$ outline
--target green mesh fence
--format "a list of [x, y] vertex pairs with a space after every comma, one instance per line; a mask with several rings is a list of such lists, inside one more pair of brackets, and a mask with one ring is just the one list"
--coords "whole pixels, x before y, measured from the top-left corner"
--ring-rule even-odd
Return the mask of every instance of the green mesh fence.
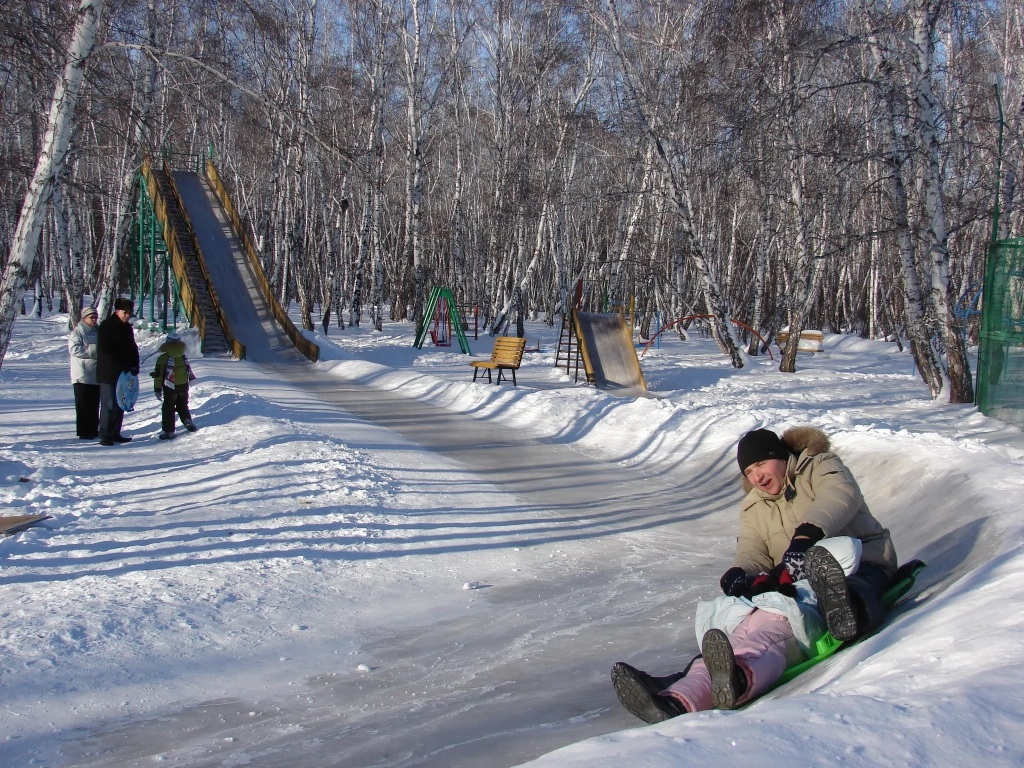
[[1024, 237], [995, 242], [990, 254], [983, 301], [978, 368], [977, 403], [983, 413], [1024, 429]]

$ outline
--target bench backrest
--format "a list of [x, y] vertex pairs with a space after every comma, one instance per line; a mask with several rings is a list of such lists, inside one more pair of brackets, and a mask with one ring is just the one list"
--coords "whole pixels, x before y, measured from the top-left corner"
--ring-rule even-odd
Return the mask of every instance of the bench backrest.
[[[800, 338], [803, 340], [821, 343], [823, 340], [823, 332], [820, 330], [807, 329], [809, 330], [801, 330]], [[788, 341], [790, 334], [788, 331], [783, 330], [778, 332], [776, 337], [780, 345], [784, 344]]]
[[503, 336], [495, 338], [495, 343], [491, 358], [491, 362], [498, 364], [519, 367], [525, 349], [526, 339], [524, 338]]

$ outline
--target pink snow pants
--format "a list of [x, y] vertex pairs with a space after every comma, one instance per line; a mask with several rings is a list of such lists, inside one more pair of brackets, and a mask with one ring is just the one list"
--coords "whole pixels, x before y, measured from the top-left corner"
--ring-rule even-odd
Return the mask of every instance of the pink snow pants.
[[[789, 665], [801, 661], [803, 656], [795, 639], [789, 622], [784, 616], [761, 610], [755, 610], [739, 624], [730, 637], [737, 664], [746, 674], [748, 684], [746, 693], [737, 700], [737, 706], [750, 701], [766, 691], [778, 680]], [[661, 693], [683, 702], [689, 712], [712, 709], [711, 677], [702, 659], [696, 659], [686, 676]]]

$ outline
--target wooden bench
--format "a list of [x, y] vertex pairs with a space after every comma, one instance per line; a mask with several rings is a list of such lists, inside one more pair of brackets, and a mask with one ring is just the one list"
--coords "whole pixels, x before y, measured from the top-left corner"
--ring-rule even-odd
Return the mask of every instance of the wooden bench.
[[498, 370], [498, 376], [497, 381], [492, 383], [500, 384], [504, 376], [504, 371], [512, 371], [513, 386], [517, 386], [516, 377], [516, 371], [520, 366], [524, 351], [526, 342], [525, 338], [503, 336], [496, 338], [493, 351], [490, 360], [481, 360], [473, 361], [469, 364], [474, 368], [473, 382], [477, 380], [477, 375], [486, 370], [490, 384], [492, 380], [492, 370]]
[[[822, 351], [823, 333], [821, 330], [802, 330], [800, 336], [800, 341], [798, 347], [798, 352], [809, 352], [813, 353]], [[790, 335], [788, 331], [783, 330], [778, 333], [776, 338], [780, 348], [784, 347], [788, 340]]]

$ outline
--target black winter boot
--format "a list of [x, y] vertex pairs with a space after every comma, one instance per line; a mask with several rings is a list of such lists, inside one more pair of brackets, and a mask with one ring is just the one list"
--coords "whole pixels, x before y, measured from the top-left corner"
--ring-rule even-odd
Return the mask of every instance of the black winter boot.
[[656, 678], [623, 662], [618, 662], [611, 669], [611, 679], [617, 695], [623, 706], [632, 714], [647, 723], [661, 722], [688, 712], [680, 701], [660, 694], [665, 687], [660, 681], [664, 678]]
[[818, 600], [818, 608], [825, 620], [829, 631], [836, 640], [849, 640], [855, 638], [858, 633], [857, 613], [847, 585], [846, 577], [841, 565], [827, 549], [815, 546], [808, 550], [805, 563], [808, 581]]
[[748, 687], [746, 676], [742, 668], [736, 664], [734, 653], [727, 635], [719, 629], [711, 629], [706, 632], [702, 640], [701, 648], [704, 662], [711, 676], [712, 686], [712, 701], [715, 709], [733, 709], [738, 701], [745, 693]]

